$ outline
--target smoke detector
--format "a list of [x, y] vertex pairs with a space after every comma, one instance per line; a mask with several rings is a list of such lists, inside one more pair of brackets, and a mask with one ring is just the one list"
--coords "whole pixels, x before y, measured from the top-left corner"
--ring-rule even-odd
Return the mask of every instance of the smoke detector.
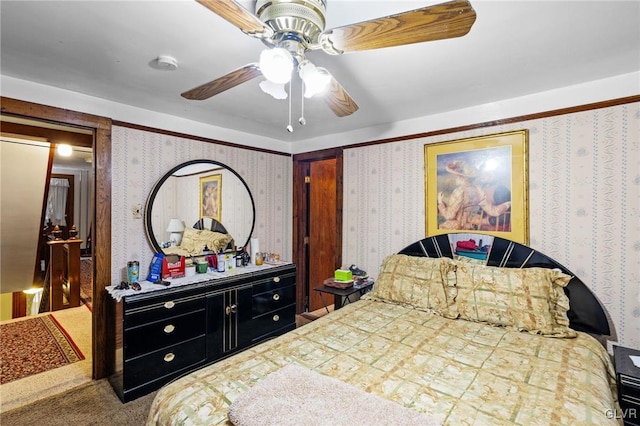
[[159, 55], [158, 57], [150, 62], [150, 66], [155, 69], [167, 71], [172, 71], [177, 69], [178, 65], [177, 61], [174, 57], [167, 55]]

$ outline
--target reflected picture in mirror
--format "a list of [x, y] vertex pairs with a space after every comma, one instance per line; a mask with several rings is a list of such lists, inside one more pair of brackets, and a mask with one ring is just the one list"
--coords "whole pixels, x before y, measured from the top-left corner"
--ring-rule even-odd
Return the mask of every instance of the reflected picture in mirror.
[[207, 217], [215, 219], [222, 223], [221, 212], [222, 176], [221, 174], [215, 174], [213, 175], [200, 177], [200, 217]]
[[[152, 189], [146, 204], [145, 230], [150, 243], [156, 252], [182, 254], [188, 256], [200, 255], [205, 245], [211, 250], [215, 250], [246, 246], [250, 240], [255, 223], [255, 205], [250, 189], [242, 177], [232, 168], [216, 161], [203, 159], [190, 161], [176, 166], [159, 179]], [[171, 234], [168, 230], [172, 219], [178, 219], [183, 222], [184, 228], [180, 245], [172, 247]], [[206, 204], [205, 195], [213, 197]], [[207, 188], [215, 191], [206, 192]]]

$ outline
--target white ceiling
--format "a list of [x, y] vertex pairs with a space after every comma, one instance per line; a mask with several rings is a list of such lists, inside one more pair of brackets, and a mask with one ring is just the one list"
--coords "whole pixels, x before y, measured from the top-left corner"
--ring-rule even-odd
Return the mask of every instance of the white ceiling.
[[[250, 37], [194, 1], [0, 1], [1, 75], [43, 84], [217, 126], [293, 143], [303, 140], [451, 111], [640, 71], [640, 1], [497, 1], [471, 0], [478, 18], [468, 35], [454, 39], [333, 56], [315, 50], [307, 55], [316, 65], [327, 67], [361, 108], [354, 115], [336, 118], [320, 99], [307, 100], [304, 105], [305, 127], [296, 125], [300, 112], [300, 93], [294, 86], [293, 105], [294, 133], [287, 133], [288, 102], [275, 100], [258, 89], [259, 78], [203, 101], [186, 101], [179, 94], [248, 63], [257, 61], [264, 44]], [[442, 1], [358, 1], [328, 0], [327, 29], [434, 4]], [[149, 65], [159, 55], [172, 55], [179, 64], [177, 71], [159, 71]], [[255, 2], [242, 0], [241, 4], [252, 12]]]

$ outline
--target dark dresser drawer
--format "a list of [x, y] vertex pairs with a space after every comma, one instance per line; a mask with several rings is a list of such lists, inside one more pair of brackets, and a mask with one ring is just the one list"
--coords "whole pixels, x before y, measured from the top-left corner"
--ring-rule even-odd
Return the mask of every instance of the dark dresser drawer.
[[640, 370], [633, 363], [630, 356], [640, 356], [640, 350], [613, 345], [616, 376], [618, 389], [618, 396], [621, 412], [615, 414], [617, 419], [622, 419], [625, 426], [635, 426], [640, 425]]
[[254, 294], [258, 294], [293, 285], [295, 285], [295, 273], [287, 273], [285, 274], [279, 274], [272, 277], [260, 279], [254, 283], [253, 292]]
[[171, 317], [147, 324], [136, 327], [130, 328], [125, 331], [125, 337], [124, 356], [125, 360], [166, 347], [171, 346], [183, 341], [191, 339], [200, 335], [204, 335], [206, 331], [206, 313], [204, 309], [193, 312]]
[[295, 303], [295, 285], [290, 285], [288, 286], [275, 289], [256, 294], [255, 289], [253, 293], [252, 310], [253, 317], [256, 317], [289, 305]]
[[187, 313], [202, 309], [205, 309], [206, 302], [203, 297], [177, 298], [166, 297], [160, 300], [154, 300], [152, 304], [132, 309], [126, 306], [126, 313], [124, 317], [124, 325], [125, 329], [134, 327], [161, 320], [167, 318]]
[[206, 361], [206, 339], [204, 335], [190, 341], [185, 342], [132, 359], [125, 361], [124, 387], [128, 389], [138, 386], [189, 367], [202, 362]]
[[619, 389], [619, 403], [622, 410], [620, 414], [625, 426], [635, 426], [640, 425], [640, 379], [628, 376], [619, 373], [618, 377]]
[[253, 338], [255, 339], [279, 329], [289, 324], [295, 324], [295, 304], [294, 304], [275, 311], [270, 312], [264, 315], [255, 317], [252, 321], [252, 330]]

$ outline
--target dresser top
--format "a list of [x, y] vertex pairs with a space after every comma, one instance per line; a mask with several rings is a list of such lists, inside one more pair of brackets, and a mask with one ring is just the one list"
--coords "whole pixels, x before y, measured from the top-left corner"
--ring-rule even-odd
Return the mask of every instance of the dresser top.
[[123, 297], [137, 295], [144, 293], [155, 292], [195, 284], [216, 280], [222, 280], [242, 277], [269, 271], [285, 266], [293, 265], [291, 262], [282, 262], [265, 263], [259, 266], [251, 265], [223, 272], [210, 272], [199, 274], [190, 277], [174, 278], [163, 280], [171, 283], [167, 286], [153, 283], [145, 280], [139, 282], [141, 289], [136, 291], [130, 288], [125, 290], [116, 289], [117, 284], [106, 287], [107, 292], [119, 303]]

